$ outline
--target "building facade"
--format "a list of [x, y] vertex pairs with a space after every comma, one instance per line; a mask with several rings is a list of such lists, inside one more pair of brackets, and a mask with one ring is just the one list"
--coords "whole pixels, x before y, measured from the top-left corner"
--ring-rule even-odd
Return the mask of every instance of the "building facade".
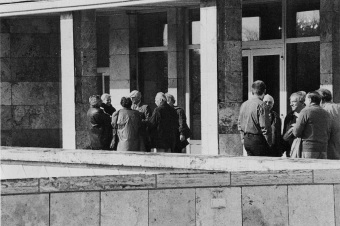
[[242, 155], [242, 146], [237, 127], [237, 120], [240, 106], [250, 95], [250, 84], [259, 79], [267, 83], [267, 92], [275, 98], [274, 110], [284, 117], [290, 109], [288, 100], [291, 93], [301, 90], [308, 92], [324, 86], [333, 92], [335, 102], [340, 102], [340, 31], [339, 0], [181, 0], [95, 1], [89, 0], [82, 4], [65, 0], [49, 1], [0, 1], [1, 37], [0, 55], [1, 59], [1, 146], [52, 147], [87, 149], [89, 142], [87, 131], [88, 127], [86, 116], [89, 95], [111, 93], [113, 106], [119, 107], [120, 98], [136, 88], [143, 93], [143, 101], [153, 106], [155, 94], [160, 91], [174, 94], [177, 104], [185, 109], [192, 132], [191, 143], [201, 141], [201, 154]]

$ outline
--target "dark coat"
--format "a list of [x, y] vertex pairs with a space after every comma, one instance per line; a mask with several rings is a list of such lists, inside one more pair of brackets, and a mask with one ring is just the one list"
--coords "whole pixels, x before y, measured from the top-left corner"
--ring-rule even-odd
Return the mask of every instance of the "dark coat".
[[270, 151], [269, 155], [275, 157], [281, 157], [283, 153], [283, 146], [282, 148], [283, 142], [281, 134], [281, 127], [282, 125], [281, 120], [279, 116], [279, 114], [274, 111], [271, 111], [270, 114], [271, 123], [272, 131], [272, 146], [270, 147]]
[[[174, 107], [177, 113], [179, 122], [179, 127], [177, 131], [177, 138], [175, 152], [178, 153], [182, 153], [182, 149], [186, 147], [189, 143], [187, 140], [191, 136], [191, 132], [190, 129], [187, 124], [186, 119], [185, 111], [181, 108], [177, 106]], [[185, 139], [184, 141], [180, 141], [180, 135], [182, 135], [186, 138]]]
[[108, 105], [103, 103], [101, 105], [102, 110], [103, 108], [104, 113], [108, 114], [108, 115], [112, 116], [112, 115], [116, 110], [112, 105]]
[[152, 116], [149, 119], [147, 123], [149, 132], [151, 139], [151, 148], [165, 148], [163, 149], [171, 148], [172, 152], [175, 148], [178, 128], [179, 128], [178, 117], [175, 109], [166, 103], [162, 103], [158, 107], [154, 109]]
[[104, 150], [108, 150], [110, 149], [110, 145], [112, 138], [112, 129], [110, 116], [103, 111], [103, 110], [99, 108], [95, 108], [91, 107], [88, 111], [87, 113], [87, 117], [91, 125], [89, 132], [90, 135], [91, 149], [97, 150], [100, 149]]

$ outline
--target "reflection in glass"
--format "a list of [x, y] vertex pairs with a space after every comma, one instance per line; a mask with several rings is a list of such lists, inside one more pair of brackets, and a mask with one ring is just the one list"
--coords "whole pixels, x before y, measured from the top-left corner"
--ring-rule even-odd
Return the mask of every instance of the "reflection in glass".
[[199, 9], [193, 9], [189, 10], [189, 44], [200, 44], [200, 13]]
[[193, 49], [189, 50], [189, 66], [190, 88], [190, 111], [191, 113], [190, 122], [192, 134], [191, 139], [196, 140], [200, 140], [201, 138], [201, 85], [200, 78], [201, 80], [200, 71], [200, 50], [198, 49]]
[[249, 3], [244, 3], [242, 7], [242, 41], [263, 40], [277, 39], [281, 39], [282, 35], [282, 4], [281, 0], [270, 0], [258, 2], [249, 1]]
[[320, 32], [319, 24], [320, 24], [320, 0], [312, 0], [307, 2], [299, 0], [289, 0], [287, 8], [287, 37], [289, 38], [304, 37], [319, 36]]
[[320, 42], [307, 42], [305, 43], [301, 43], [287, 44], [287, 87], [288, 97], [292, 93], [298, 91], [303, 91], [307, 92], [313, 91], [319, 88], [320, 82]]
[[242, 41], [252, 41], [259, 40], [260, 34], [260, 17], [245, 17], [243, 18], [242, 19]]
[[168, 67], [167, 52], [159, 51], [161, 52], [142, 52], [138, 54], [138, 58], [139, 64], [138, 69], [139, 69], [138, 73], [139, 77], [139, 88], [143, 95], [143, 101], [147, 104], [153, 109], [156, 107], [154, 102], [155, 96], [158, 92], [162, 92], [166, 93], [168, 90]]
[[165, 12], [162, 12], [158, 13], [154, 13], [142, 14], [138, 15], [138, 47], [148, 47], [167, 46], [168, 44], [168, 36], [167, 31], [168, 33], [167, 18], [167, 13]]

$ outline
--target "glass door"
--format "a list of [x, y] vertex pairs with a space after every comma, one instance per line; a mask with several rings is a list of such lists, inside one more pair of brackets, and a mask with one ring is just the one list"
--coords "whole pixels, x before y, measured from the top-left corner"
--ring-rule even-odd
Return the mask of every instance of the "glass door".
[[282, 48], [272, 48], [270, 49], [259, 49], [243, 50], [242, 67], [243, 65], [243, 80], [244, 84], [243, 89], [243, 95], [244, 101], [252, 96], [251, 91], [251, 86], [254, 81], [259, 80], [264, 81], [267, 87], [267, 94], [271, 95], [274, 99], [275, 104], [274, 105], [273, 110], [280, 114], [283, 118], [287, 111], [286, 101], [287, 97], [286, 87], [284, 75], [283, 70], [283, 53]]

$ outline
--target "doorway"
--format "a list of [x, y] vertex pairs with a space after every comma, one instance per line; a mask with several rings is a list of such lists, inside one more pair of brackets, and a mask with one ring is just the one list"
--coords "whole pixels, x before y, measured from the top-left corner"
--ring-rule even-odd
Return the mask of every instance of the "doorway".
[[267, 88], [266, 93], [270, 95], [274, 98], [274, 103], [273, 110], [278, 113], [279, 113], [282, 118], [286, 114], [287, 110], [286, 102], [287, 96], [285, 80], [283, 70], [283, 52], [282, 48], [272, 48], [268, 49], [257, 49], [243, 50], [242, 53], [243, 81], [243, 97], [244, 101], [248, 99], [252, 96], [251, 91], [251, 86], [253, 82], [257, 80], [261, 80], [265, 82]]

